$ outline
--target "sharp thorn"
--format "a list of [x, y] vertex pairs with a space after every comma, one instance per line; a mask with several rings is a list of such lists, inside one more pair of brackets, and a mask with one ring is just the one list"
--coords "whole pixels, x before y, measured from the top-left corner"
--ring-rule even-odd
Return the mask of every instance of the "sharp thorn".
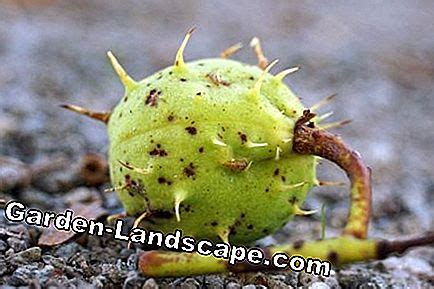
[[180, 222], [181, 221], [180, 214], [180, 202], [176, 202], [175, 200], [175, 207], [174, 205], [175, 213], [175, 214], [177, 222]]
[[276, 161], [280, 159], [280, 154], [282, 151], [282, 149], [278, 146], [277, 145], [276, 150], [275, 159]]
[[118, 160], [118, 163], [122, 165], [124, 167], [128, 169], [141, 174], [146, 175], [151, 173], [152, 169], [149, 168], [145, 169], [139, 168], [132, 165], [128, 163]]
[[234, 54], [235, 53], [243, 47], [243, 45], [240, 41], [239, 43], [233, 45], [223, 51], [220, 55], [221, 58], [227, 58]]
[[246, 144], [247, 147], [250, 148], [263, 147], [268, 146], [268, 143], [256, 143], [248, 141]]
[[84, 108], [75, 105], [67, 104], [63, 104], [59, 106], [61, 107], [77, 113], [87, 116], [91, 118], [102, 122], [106, 124], [107, 124], [111, 115], [111, 112], [94, 112]]
[[264, 56], [263, 52], [259, 38], [255, 37], [251, 39], [250, 45], [253, 49], [258, 61], [258, 67], [260, 67], [263, 71], [268, 65], [268, 59]]
[[318, 186], [335, 186], [339, 187], [347, 185], [344, 183], [346, 182], [334, 181], [316, 181], [315, 185]]
[[227, 145], [227, 144], [220, 140], [216, 138], [215, 138], [212, 140], [213, 144], [220, 146], [226, 147]]
[[126, 90], [131, 90], [135, 87], [137, 86], [137, 82], [129, 76], [122, 66], [121, 66], [119, 62], [111, 51], [107, 51], [107, 55], [115, 71], [120, 79]]
[[245, 167], [245, 171], [249, 170], [253, 163], [253, 161], [249, 161], [249, 162], [246, 168]]
[[339, 121], [326, 124], [320, 126], [318, 127], [322, 129], [325, 130], [336, 128], [339, 128], [352, 122], [350, 121], [352, 120], [342, 120], [344, 121]]
[[281, 82], [285, 77], [293, 73], [297, 72], [300, 68], [301, 67], [295, 66], [297, 67], [292, 67], [284, 70], [275, 75], [275, 79]]
[[112, 223], [116, 220], [118, 219], [122, 219], [127, 217], [127, 214], [124, 212], [121, 213], [109, 215], [106, 219], [108, 223]]
[[307, 183], [305, 182], [301, 182], [299, 183], [288, 185], [282, 184], [282, 190], [285, 191], [304, 186]]
[[[147, 211], [144, 212], [134, 221], [133, 226], [131, 230], [137, 228], [144, 219], [150, 215], [151, 214]], [[131, 241], [129, 241], [128, 244], [128, 249], [131, 249]]]
[[314, 214], [318, 212], [318, 210], [304, 210], [300, 208], [297, 204], [294, 204], [294, 214], [297, 215], [305, 216]]
[[196, 28], [197, 27], [193, 27], [189, 29], [184, 38], [176, 54], [174, 67], [181, 67], [179, 68], [185, 67], [184, 57], [183, 55], [187, 44], [192, 34]]
[[180, 205], [185, 198], [186, 194], [186, 192], [184, 191], [180, 191], [175, 193], [174, 204], [174, 209], [177, 222], [179, 222], [181, 221], [180, 212]]
[[316, 122], [319, 123], [320, 123], [326, 119], [332, 116], [334, 113], [335, 112], [332, 111], [328, 112], [322, 115], [317, 116], [316, 118]]
[[218, 231], [218, 236], [224, 243], [228, 244], [229, 242], [229, 232], [231, 232], [227, 229], [225, 229], [223, 230], [219, 232]]
[[315, 112], [313, 111], [317, 111], [320, 108], [328, 103], [334, 98], [337, 96], [337, 93], [335, 93], [328, 96], [327, 96], [315, 104], [311, 106], [310, 111]]
[[271, 69], [278, 61], [278, 59], [276, 59], [266, 67], [261, 75], [255, 84], [253, 88], [253, 91], [255, 95], [259, 95], [260, 93], [261, 87], [265, 77]]

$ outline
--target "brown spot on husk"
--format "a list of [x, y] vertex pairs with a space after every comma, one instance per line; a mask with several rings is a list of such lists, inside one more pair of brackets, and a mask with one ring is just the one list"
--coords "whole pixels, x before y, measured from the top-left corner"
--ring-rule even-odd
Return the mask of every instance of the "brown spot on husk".
[[189, 177], [194, 177], [195, 175], [195, 169], [196, 169], [194, 165], [192, 164], [194, 163], [190, 163], [187, 167], [185, 167], [183, 171], [186, 176]]
[[188, 133], [192, 135], [196, 135], [197, 133], [197, 129], [195, 127], [189, 126], [191, 127], [186, 127], [185, 129]]
[[293, 196], [289, 198], [288, 201], [289, 203], [293, 205], [298, 202], [298, 200], [296, 196]]
[[243, 133], [239, 132], [238, 133], [238, 134], [240, 138], [242, 143], [245, 144], [243, 143], [247, 142], [247, 135]]
[[249, 163], [247, 160], [243, 159], [233, 159], [229, 161], [224, 163], [223, 165], [233, 171], [242, 171], [246, 169], [248, 167]]
[[158, 145], [148, 153], [152, 156], [157, 156], [164, 157], [168, 155], [167, 151], [163, 150], [160, 144], [156, 144]]
[[226, 86], [230, 86], [230, 83], [227, 81], [222, 79], [220, 74], [216, 73], [208, 73], [206, 76], [213, 84], [217, 86], [221, 85]]
[[149, 93], [146, 98], [145, 104], [151, 107], [153, 107], [157, 105], [158, 99], [158, 95], [161, 93], [158, 93], [156, 89], [152, 89]]

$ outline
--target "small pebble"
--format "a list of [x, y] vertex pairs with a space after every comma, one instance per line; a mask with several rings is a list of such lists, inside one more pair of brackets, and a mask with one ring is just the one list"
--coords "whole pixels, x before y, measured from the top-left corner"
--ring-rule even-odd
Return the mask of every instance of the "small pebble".
[[121, 284], [124, 277], [125, 277], [126, 273], [119, 270], [119, 268], [114, 264], [102, 264], [101, 268], [102, 270], [101, 274], [115, 284]]
[[25, 267], [21, 267], [17, 268], [9, 279], [9, 283], [14, 286], [22, 286], [26, 285], [30, 283], [34, 277], [30, 269], [28, 267], [30, 266], [23, 266]]
[[119, 257], [120, 259], [125, 260], [129, 258], [134, 252], [135, 254], [135, 250], [126, 248], [123, 248], [120, 252]]
[[307, 288], [312, 289], [328, 289], [330, 288], [326, 283], [322, 282], [314, 282]]
[[0, 259], [0, 276], [3, 276], [8, 270], [8, 269], [7, 265], [5, 261]]
[[36, 271], [38, 279], [41, 283], [45, 283], [54, 273], [54, 267], [50, 265], [47, 265], [41, 270]]
[[63, 259], [62, 258], [58, 258], [51, 255], [43, 255], [42, 258], [43, 262], [48, 265], [52, 265], [53, 267], [61, 269], [65, 267], [65, 263]]
[[183, 289], [191, 289], [200, 288], [200, 285], [195, 279], [191, 278], [187, 278], [185, 281], [180, 284], [180, 288]]
[[39, 261], [41, 258], [41, 248], [37, 247], [33, 247], [18, 253], [12, 257], [11, 262], [11, 263], [15, 265], [26, 264], [36, 261]]
[[8, 244], [2, 240], [0, 240], [0, 252], [3, 252], [7, 250], [8, 248]]
[[242, 286], [235, 282], [231, 282], [227, 284], [226, 287], [228, 289], [240, 289], [241, 287]]
[[299, 283], [303, 286], [308, 286], [313, 283], [322, 281], [320, 277], [312, 274], [304, 273], [306, 272], [301, 272], [299, 275]]
[[138, 257], [137, 254], [131, 254], [128, 258], [126, 264], [129, 271], [133, 271], [137, 270]]
[[158, 289], [159, 287], [156, 281], [154, 280], [156, 279], [151, 278], [149, 279], [147, 279], [142, 287], [142, 289]]
[[126, 276], [125, 280], [123, 284], [123, 289], [140, 289], [142, 288], [142, 284], [144, 284], [145, 278], [146, 277], [140, 276], [138, 272], [134, 271], [129, 271]]
[[74, 242], [69, 242], [71, 243], [68, 243], [59, 247], [55, 252], [55, 254], [56, 256], [64, 258], [66, 260], [70, 258], [71, 257], [82, 248], [81, 246]]
[[225, 288], [224, 287], [224, 279], [222, 276], [218, 275], [208, 275], [206, 276], [205, 276], [202, 282], [202, 288], [205, 287], [211, 289]]
[[107, 278], [101, 275], [99, 275], [92, 278], [92, 286], [95, 288], [102, 288], [106, 287], [103, 285], [107, 283]]
[[9, 245], [15, 252], [19, 252], [24, 250], [28, 248], [28, 243], [24, 240], [19, 239], [15, 237], [11, 237], [7, 239], [8, 246]]

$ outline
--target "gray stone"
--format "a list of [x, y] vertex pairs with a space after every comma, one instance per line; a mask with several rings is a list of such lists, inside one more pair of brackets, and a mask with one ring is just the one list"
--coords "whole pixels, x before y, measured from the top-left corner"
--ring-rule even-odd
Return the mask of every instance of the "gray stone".
[[24, 250], [28, 248], [28, 242], [25, 240], [20, 239], [15, 237], [11, 237], [7, 239], [8, 246], [9, 245], [15, 252], [19, 252]]
[[180, 288], [183, 289], [192, 289], [199, 288], [201, 287], [199, 283], [193, 278], [187, 278], [185, 281], [180, 284]]
[[55, 257], [51, 255], [43, 255], [42, 258], [43, 262], [48, 265], [52, 265], [53, 267], [61, 269], [65, 267], [65, 261], [61, 258]]
[[23, 266], [25, 267], [20, 267], [15, 270], [12, 275], [9, 279], [9, 283], [12, 285], [17, 286], [23, 286], [28, 284], [33, 280], [34, 276], [28, 266]]
[[154, 278], [151, 278], [147, 279], [143, 285], [142, 289], [158, 289], [159, 287], [157, 283]]
[[35, 261], [39, 261], [41, 258], [41, 248], [37, 247], [33, 247], [18, 253], [14, 255], [11, 259], [11, 263], [15, 265], [23, 264], [27, 264]]
[[310, 284], [308, 288], [311, 289], [330, 289], [330, 288], [326, 283], [322, 282], [314, 282]]
[[80, 245], [74, 242], [69, 242], [71, 243], [67, 243], [61, 246], [55, 251], [55, 255], [59, 257], [61, 257], [67, 260], [71, 257], [82, 248]]
[[2, 240], [0, 240], [0, 252], [3, 252], [7, 250], [9, 246], [8, 245], [7, 243]]
[[226, 287], [228, 289], [240, 289], [241, 287], [241, 285], [235, 282], [231, 282], [227, 284]]

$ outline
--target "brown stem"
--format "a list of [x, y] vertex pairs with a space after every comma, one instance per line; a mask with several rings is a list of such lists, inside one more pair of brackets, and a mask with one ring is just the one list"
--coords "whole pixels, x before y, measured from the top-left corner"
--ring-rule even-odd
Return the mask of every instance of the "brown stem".
[[343, 233], [345, 235], [351, 235], [358, 238], [366, 238], [369, 220], [371, 213], [371, 186], [370, 169], [364, 165], [358, 153], [350, 148], [336, 136], [324, 130], [315, 127], [310, 120], [316, 115], [305, 109], [301, 118], [297, 121], [294, 130], [293, 150], [300, 154], [306, 154], [319, 156], [329, 160], [335, 163], [345, 171], [351, 182], [351, 207], [347, 223]]
[[412, 247], [434, 244], [434, 231], [425, 234], [421, 236], [407, 239], [403, 240], [399, 240], [393, 241], [382, 240], [378, 242], [377, 249], [378, 259], [383, 259], [387, 257], [391, 254], [396, 253], [400, 254], [404, 252], [408, 249]]

